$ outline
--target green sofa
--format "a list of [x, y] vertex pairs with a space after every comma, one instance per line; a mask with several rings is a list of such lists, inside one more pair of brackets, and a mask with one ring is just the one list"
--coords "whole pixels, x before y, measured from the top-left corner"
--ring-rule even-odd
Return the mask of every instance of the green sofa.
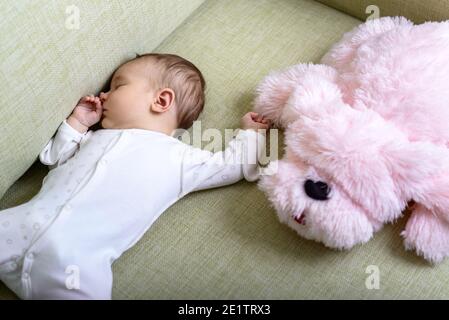
[[[72, 1], [32, 1], [21, 0], [3, 4], [1, 24], [0, 76], [2, 83], [0, 98], [0, 210], [26, 202], [37, 193], [49, 169], [38, 161], [38, 155], [63, 120], [70, 114], [79, 98], [90, 93], [98, 93], [117, 65], [138, 53], [151, 52], [166, 52], [178, 54], [190, 60], [201, 69], [207, 82], [206, 105], [200, 118], [203, 128], [236, 128], [242, 115], [251, 109], [256, 85], [269, 71], [302, 62], [316, 62], [341, 36], [372, 14], [389, 15], [403, 15], [417, 22], [449, 19], [449, 0], [340, 0], [201, 0], [77, 1], [76, 7], [71, 7]], [[400, 236], [406, 217], [386, 227], [367, 244], [346, 252], [331, 251], [320, 244], [300, 238], [294, 231], [279, 222], [273, 209], [257, 185], [243, 180], [233, 185], [191, 193], [168, 209], [133, 248], [125, 252], [113, 265], [114, 278], [113, 299], [318, 299], [449, 298], [449, 260], [434, 267], [404, 248]], [[0, 299], [17, 299], [9, 289], [0, 283]], [[379, 281], [372, 282], [374, 275]]]

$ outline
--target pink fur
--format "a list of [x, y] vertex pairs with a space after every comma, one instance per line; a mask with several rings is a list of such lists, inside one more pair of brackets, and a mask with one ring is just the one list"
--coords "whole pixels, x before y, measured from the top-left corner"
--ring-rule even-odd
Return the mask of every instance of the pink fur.
[[[257, 86], [254, 110], [273, 120], [277, 127], [285, 128], [285, 158], [270, 164], [276, 173], [261, 177], [259, 186], [267, 195], [277, 212], [279, 219], [297, 231], [302, 237], [319, 241], [332, 248], [348, 249], [357, 244], [366, 242], [386, 223], [392, 222], [401, 216], [408, 203], [413, 200], [416, 205], [403, 233], [406, 249], [413, 249], [432, 263], [440, 262], [449, 255], [449, 22], [432, 22], [416, 25], [402, 17], [385, 17], [362, 24], [346, 34], [322, 59], [321, 64], [299, 64], [280, 71], [272, 72]], [[305, 191], [305, 180], [325, 182], [330, 190], [327, 200], [317, 200]]]

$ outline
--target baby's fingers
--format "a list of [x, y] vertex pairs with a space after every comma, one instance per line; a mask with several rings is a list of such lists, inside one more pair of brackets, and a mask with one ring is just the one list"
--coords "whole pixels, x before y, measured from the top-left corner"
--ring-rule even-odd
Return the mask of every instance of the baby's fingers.
[[93, 101], [93, 97], [92, 95], [89, 95], [82, 97], [79, 102], [90, 103], [94, 102]]
[[100, 98], [96, 97], [95, 98], [95, 102], [96, 110], [97, 112], [101, 112], [102, 108], [102, 104]]
[[265, 119], [266, 118], [262, 115], [258, 114], [253, 120], [256, 122], [260, 123], [264, 123]]

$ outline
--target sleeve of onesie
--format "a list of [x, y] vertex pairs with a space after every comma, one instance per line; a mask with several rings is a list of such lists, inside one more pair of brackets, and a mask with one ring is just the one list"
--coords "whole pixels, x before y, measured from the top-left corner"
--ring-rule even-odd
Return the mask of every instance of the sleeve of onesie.
[[45, 165], [48, 165], [50, 170], [64, 163], [75, 154], [79, 147], [81, 141], [88, 138], [91, 134], [91, 132], [81, 133], [69, 125], [65, 119], [59, 127], [56, 133], [50, 140], [41, 152], [39, 156], [40, 162]]
[[239, 129], [235, 138], [230, 141], [226, 149], [215, 153], [188, 145], [183, 157], [181, 175], [181, 194], [182, 196], [190, 192], [232, 184], [244, 178], [248, 181], [255, 181], [259, 178], [260, 172], [259, 160], [265, 150], [265, 134], [251, 129]]

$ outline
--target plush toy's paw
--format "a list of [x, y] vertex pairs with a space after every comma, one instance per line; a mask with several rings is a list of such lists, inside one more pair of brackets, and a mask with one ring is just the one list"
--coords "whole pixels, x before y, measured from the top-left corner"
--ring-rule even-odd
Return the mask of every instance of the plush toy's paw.
[[254, 111], [261, 114], [271, 120], [275, 127], [282, 127], [285, 125], [281, 120], [281, 116], [286, 103], [294, 89], [307, 70], [307, 64], [298, 64], [283, 70], [270, 72], [259, 84], [256, 89], [256, 97], [254, 103]]
[[311, 65], [309, 70], [298, 83], [287, 102], [281, 117], [282, 123], [290, 124], [301, 117], [306, 117], [317, 120], [321, 118], [331, 116], [336, 113], [350, 107], [343, 103], [342, 96], [340, 89], [336, 83], [338, 76], [334, 69], [324, 65]]
[[439, 217], [428, 209], [421, 205], [417, 205], [408, 221], [405, 229], [401, 234], [404, 238], [406, 249], [410, 250], [414, 249], [420, 255], [432, 263], [440, 263], [444, 258], [449, 256], [449, 223]]
[[303, 64], [299, 64], [284, 70], [272, 72], [262, 80], [256, 89], [256, 97], [254, 105], [254, 111], [270, 119], [276, 127], [286, 127], [301, 115], [301, 110], [305, 110], [316, 109], [311, 112], [320, 112], [320, 108], [324, 110], [329, 103], [342, 100], [337, 84], [338, 76], [334, 69], [325, 65]]

